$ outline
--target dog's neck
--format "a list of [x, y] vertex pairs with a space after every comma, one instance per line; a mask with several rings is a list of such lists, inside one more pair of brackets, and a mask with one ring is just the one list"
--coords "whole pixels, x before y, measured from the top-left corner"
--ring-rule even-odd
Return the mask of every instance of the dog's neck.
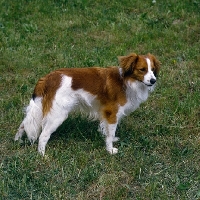
[[126, 84], [127, 88], [126, 91], [127, 97], [131, 102], [132, 100], [134, 104], [137, 100], [139, 102], [137, 103], [141, 103], [145, 101], [146, 101], [149, 95], [150, 89], [150, 87], [146, 86], [146, 85], [139, 81], [133, 81], [135, 82], [129, 81], [128, 80]]

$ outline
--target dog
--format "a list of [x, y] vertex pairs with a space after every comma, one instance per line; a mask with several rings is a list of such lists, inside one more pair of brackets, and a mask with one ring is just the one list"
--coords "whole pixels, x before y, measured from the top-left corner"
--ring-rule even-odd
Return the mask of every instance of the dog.
[[99, 126], [100, 130], [105, 137], [106, 149], [110, 154], [116, 154], [119, 150], [113, 147], [113, 142], [117, 142], [119, 138], [115, 136], [116, 129], [119, 122], [122, 117], [126, 116], [138, 108], [141, 103], [147, 100], [150, 93], [155, 87], [157, 78], [160, 68], [160, 62], [153, 54], [139, 55], [132, 53], [126, 56], [119, 56], [119, 65], [117, 68], [116, 66], [104, 68], [97, 67], [83, 68], [65, 68], [59, 69], [48, 74], [39, 80], [36, 85], [30, 102], [26, 109], [26, 115], [19, 128], [15, 136], [15, 140], [21, 139], [25, 131], [30, 142], [33, 143], [39, 138], [38, 146], [38, 150], [43, 156], [45, 153], [45, 147], [51, 135], [67, 118], [71, 111], [78, 110], [82, 113], [86, 113], [89, 117], [100, 121]]

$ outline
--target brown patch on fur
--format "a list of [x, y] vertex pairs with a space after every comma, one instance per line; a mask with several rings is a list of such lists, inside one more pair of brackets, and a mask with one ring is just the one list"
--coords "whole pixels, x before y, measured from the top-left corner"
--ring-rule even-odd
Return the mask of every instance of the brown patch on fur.
[[118, 57], [121, 68], [122, 67], [124, 74], [124, 78], [127, 79], [134, 81], [136, 80], [141, 81], [143, 81], [144, 76], [148, 71], [148, 65], [146, 59], [147, 58], [149, 58], [151, 62], [152, 66], [151, 67], [154, 72], [155, 76], [157, 76], [160, 69], [160, 63], [152, 54], [142, 55], [138, 55], [134, 53], [133, 53], [126, 56], [122, 56]]
[[138, 58], [138, 55], [134, 53], [132, 53], [127, 56], [119, 56], [118, 58], [120, 66], [121, 68], [122, 66], [123, 70], [124, 76], [127, 76], [133, 73], [133, 71], [134, 67], [137, 62]]
[[126, 80], [127, 79], [134, 81], [136, 80], [143, 81], [144, 76], [147, 72], [148, 70], [148, 66], [145, 57], [141, 55], [138, 55], [134, 53], [132, 53], [127, 56], [123, 56], [119, 57], [119, 61], [120, 65], [122, 68], [124, 72], [124, 76]]
[[117, 118], [116, 115], [118, 111], [118, 105], [116, 103], [115, 101], [115, 103], [107, 104], [102, 110], [102, 114], [105, 119], [107, 119], [108, 123], [113, 124], [117, 122]]
[[60, 86], [61, 80], [61, 74], [57, 73], [54, 71], [39, 80], [36, 85], [34, 90], [33, 95], [35, 97], [42, 97], [43, 116], [45, 116], [50, 110], [51, 109], [53, 100], [55, 96], [57, 90]]

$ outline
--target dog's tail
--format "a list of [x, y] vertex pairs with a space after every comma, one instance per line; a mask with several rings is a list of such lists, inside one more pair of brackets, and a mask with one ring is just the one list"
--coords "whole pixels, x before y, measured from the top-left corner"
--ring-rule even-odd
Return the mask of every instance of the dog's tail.
[[42, 128], [43, 112], [43, 103], [42, 103], [44, 95], [45, 89], [45, 78], [41, 78], [36, 85], [35, 89], [29, 104], [26, 109], [25, 112], [26, 115], [19, 128], [18, 131], [15, 136], [15, 140], [20, 140], [23, 135], [25, 131], [26, 133], [28, 138], [31, 143], [34, 143], [38, 138], [40, 134]]
[[40, 134], [42, 126], [42, 120], [43, 116], [42, 109], [42, 98], [40, 97], [38, 97], [34, 99], [31, 99], [29, 104], [26, 109], [26, 115], [20, 126], [16, 135], [15, 136], [15, 140], [17, 140], [21, 138], [24, 132], [25, 131], [30, 142], [33, 143], [36, 141]]

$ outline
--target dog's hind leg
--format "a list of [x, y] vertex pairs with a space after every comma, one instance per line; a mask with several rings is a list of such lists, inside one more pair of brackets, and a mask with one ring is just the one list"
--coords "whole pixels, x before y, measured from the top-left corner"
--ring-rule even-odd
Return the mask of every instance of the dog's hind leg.
[[41, 153], [44, 157], [45, 152], [45, 148], [48, 141], [52, 133], [56, 131], [56, 130], [63, 122], [67, 117], [69, 113], [63, 110], [56, 110], [56, 111], [52, 109], [47, 115], [44, 119], [43, 129], [41, 134], [39, 138], [38, 149], [39, 153]]
[[26, 132], [28, 138], [31, 143], [34, 143], [37, 139], [38, 138], [41, 131], [42, 114], [42, 108], [41, 98], [37, 98], [33, 99], [35, 100], [31, 99], [29, 104], [26, 109], [26, 115], [19, 128], [18, 131], [15, 136], [15, 141], [21, 139], [22, 135], [23, 137], [24, 132]]
[[22, 137], [25, 133], [24, 125], [24, 121], [21, 122], [23, 123], [21, 123], [17, 133], [16, 134], [14, 139], [15, 141], [19, 140], [21, 143], [21, 139]]

